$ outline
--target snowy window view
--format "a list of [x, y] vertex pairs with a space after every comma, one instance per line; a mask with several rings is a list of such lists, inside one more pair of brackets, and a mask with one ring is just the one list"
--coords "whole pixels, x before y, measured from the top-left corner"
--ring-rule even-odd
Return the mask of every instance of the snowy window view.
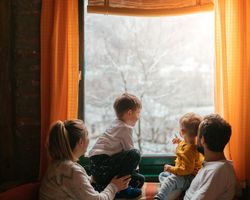
[[212, 113], [214, 109], [213, 97], [214, 37], [214, 16], [212, 12], [198, 13], [200, 14], [184, 15], [172, 17], [154, 17], [156, 18], [86, 14], [85, 19], [85, 54], [86, 59], [85, 90], [85, 120], [89, 131], [90, 139], [90, 149], [98, 136], [104, 132], [115, 118], [115, 114], [113, 108], [113, 103], [116, 97], [126, 91], [135, 95], [142, 100], [142, 104], [141, 119], [136, 125], [134, 132], [134, 140], [136, 147], [140, 149], [142, 153], [174, 153], [176, 146], [172, 144], [172, 140], [175, 134], [179, 135], [179, 125], [178, 121], [181, 116], [187, 112], [195, 112], [203, 116]]

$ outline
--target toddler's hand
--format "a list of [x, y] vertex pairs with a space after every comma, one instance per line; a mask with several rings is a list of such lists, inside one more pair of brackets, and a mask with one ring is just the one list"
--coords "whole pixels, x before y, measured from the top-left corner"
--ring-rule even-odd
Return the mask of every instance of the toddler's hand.
[[173, 144], [178, 144], [182, 141], [175, 135], [175, 137], [172, 141]]
[[164, 167], [164, 171], [168, 171], [170, 167], [173, 167], [171, 165], [165, 164]]
[[114, 186], [115, 184], [118, 190], [118, 192], [127, 188], [130, 180], [131, 180], [131, 176], [129, 175], [124, 176], [119, 178], [117, 178], [117, 176], [112, 179], [111, 182], [112, 184], [113, 182]]

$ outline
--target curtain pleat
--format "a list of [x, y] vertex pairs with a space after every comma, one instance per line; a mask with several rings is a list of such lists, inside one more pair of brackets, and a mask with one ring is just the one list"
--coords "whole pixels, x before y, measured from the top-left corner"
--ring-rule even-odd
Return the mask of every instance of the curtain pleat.
[[40, 167], [40, 177], [42, 177], [46, 169], [48, 162], [47, 152], [45, 146], [50, 124], [57, 120], [63, 120], [73, 118], [77, 118], [78, 100], [78, 83], [79, 49], [78, 13], [78, 0], [42, 0], [41, 27], [41, 144]]
[[225, 152], [228, 158], [233, 160], [234, 165], [238, 179], [244, 183], [250, 178], [250, 157], [248, 156], [250, 151], [250, 145], [248, 144], [250, 140], [250, 125], [249, 121], [250, 117], [250, 60], [250, 2], [247, 0], [217, 0], [215, 3], [215, 47], [216, 53], [215, 86], [215, 108], [216, 112], [222, 115], [225, 119], [229, 121], [232, 126], [232, 136], [229, 144], [227, 147]]

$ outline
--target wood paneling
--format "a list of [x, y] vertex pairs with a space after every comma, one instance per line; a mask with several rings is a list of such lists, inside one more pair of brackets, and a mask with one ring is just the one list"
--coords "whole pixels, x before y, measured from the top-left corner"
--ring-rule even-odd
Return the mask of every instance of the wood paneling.
[[1, 0], [0, 3], [0, 164], [0, 189], [1, 191], [3, 183], [9, 186], [26, 181], [36, 180], [38, 177], [39, 166], [40, 138], [40, 24], [41, 0]]
[[14, 162], [14, 152], [13, 121], [13, 111], [14, 107], [13, 98], [13, 87], [12, 82], [13, 78], [12, 57], [12, 42], [11, 38], [12, 34], [11, 27], [11, 0], [1, 0], [0, 3], [0, 65], [0, 164], [0, 181], [11, 179], [15, 177]]

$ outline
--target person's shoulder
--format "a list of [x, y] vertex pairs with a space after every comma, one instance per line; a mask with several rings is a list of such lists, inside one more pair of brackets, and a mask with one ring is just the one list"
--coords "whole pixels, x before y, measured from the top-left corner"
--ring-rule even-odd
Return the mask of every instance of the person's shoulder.
[[62, 161], [58, 163], [58, 169], [62, 171], [72, 170], [73, 171], [85, 171], [83, 167], [79, 164], [76, 162], [74, 162], [70, 160], [64, 160], [66, 161]]
[[131, 127], [122, 121], [118, 119], [115, 119], [106, 130], [104, 134], [106, 133], [107, 134], [112, 134], [122, 131], [131, 131], [132, 129], [132, 127]]
[[217, 161], [209, 162], [207, 162], [212, 164], [210, 165], [213, 165], [217, 167], [218, 168], [229, 168], [229, 169], [233, 168], [232, 161], [228, 160], [219, 160]]
[[131, 132], [133, 129], [133, 127], [118, 119], [116, 119], [113, 124], [116, 129], [120, 131], [129, 132]]
[[86, 170], [78, 163], [76, 162], [71, 161], [67, 164], [70, 166], [72, 178], [73, 176], [75, 180], [76, 179], [80, 178], [84, 176], [84, 177], [88, 177]]
[[179, 144], [179, 146], [183, 148], [184, 152], [185, 151], [191, 152], [195, 154], [198, 152], [195, 144], [189, 144], [184, 141], [181, 141]]
[[[70, 179], [74, 177], [78, 177], [80, 175], [86, 176], [86, 172], [82, 166], [77, 163], [70, 160], [60, 160], [56, 161], [53, 161], [48, 169], [46, 177], [49, 179], [56, 181], [57, 181], [58, 177], [67, 177]], [[62, 181], [61, 178], [60, 180]]]
[[84, 171], [85, 173], [85, 169], [77, 162], [75, 162], [71, 161], [71, 165], [72, 169], [79, 171]]
[[221, 160], [219, 161], [211, 162], [210, 168], [208, 168], [209, 174], [213, 177], [219, 182], [223, 182], [223, 184], [231, 187], [235, 187], [234, 186], [236, 182], [236, 179], [235, 172], [232, 164], [233, 163], [227, 160]]
[[234, 172], [234, 169], [232, 161], [228, 160], [223, 160], [225, 161], [221, 161], [220, 165], [220, 169], [221, 167], [222, 171], [226, 171], [230, 173], [231, 172], [235, 173]]
[[189, 145], [183, 140], [181, 141], [180, 141], [178, 145], [179, 147], [183, 147], [187, 148]]
[[231, 161], [225, 160], [220, 160], [218, 161], [209, 162], [205, 162], [205, 164], [204, 164], [207, 170], [211, 170], [218, 173], [233, 174], [234, 174], [234, 169]]

